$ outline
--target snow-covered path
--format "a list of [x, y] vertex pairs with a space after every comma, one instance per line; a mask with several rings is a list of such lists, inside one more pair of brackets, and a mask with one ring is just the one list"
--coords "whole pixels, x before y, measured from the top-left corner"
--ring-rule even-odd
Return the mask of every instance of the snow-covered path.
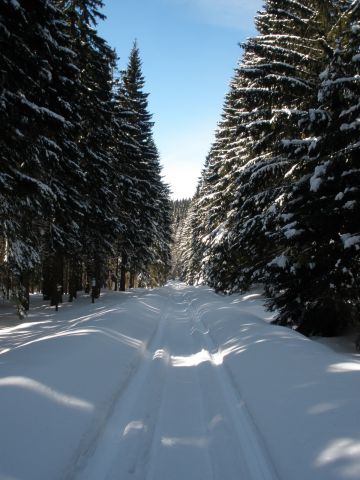
[[[260, 292], [228, 297], [217, 295], [208, 288], [169, 283], [166, 287], [152, 290], [137, 289], [126, 293], [105, 291], [94, 305], [84, 296], [72, 304], [63, 303], [57, 313], [36, 297], [26, 322], [9, 326], [12, 317], [0, 306], [0, 480], [264, 480], [359, 480], [360, 473], [360, 355], [355, 353], [337, 353], [288, 329], [270, 325]], [[7, 327], [1, 329], [1, 321], [5, 317]]]
[[252, 480], [269, 480], [277, 478], [267, 452], [242, 400], [231, 383], [226, 371], [221, 364], [221, 357], [210, 339], [207, 330], [186, 298], [186, 294], [168, 287], [161, 292], [167, 296], [167, 305], [163, 314], [155, 337], [149, 346], [140, 367], [134, 374], [130, 384], [115, 406], [113, 413], [97, 442], [95, 451], [80, 474], [76, 478], [80, 480], [140, 479], [153, 480], [210, 479], [229, 480], [237, 478]]

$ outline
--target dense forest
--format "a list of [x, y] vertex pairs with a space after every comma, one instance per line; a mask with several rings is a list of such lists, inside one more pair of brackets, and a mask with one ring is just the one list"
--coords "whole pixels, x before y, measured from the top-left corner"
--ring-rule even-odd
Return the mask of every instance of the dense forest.
[[260, 283], [265, 286], [268, 307], [276, 312], [275, 323], [292, 327], [307, 335], [335, 335], [359, 319], [360, 307], [359, 271], [360, 263], [360, 141], [360, 1], [341, 0], [267, 0], [255, 20], [258, 34], [243, 44], [243, 55], [236, 69], [224, 102], [223, 112], [194, 197], [188, 211], [183, 231], [190, 232], [179, 253], [178, 267], [187, 281], [194, 284], [208, 284], [219, 292], [230, 293], [247, 290], [252, 286]]
[[180, 278], [184, 279], [185, 275], [184, 266], [184, 260], [183, 253], [187, 240], [191, 233], [189, 229], [189, 226], [186, 220], [189, 207], [191, 203], [191, 199], [184, 199], [182, 200], [176, 200], [172, 202], [172, 228], [173, 240], [171, 252], [172, 263], [171, 276], [174, 279]]
[[29, 307], [29, 292], [40, 289], [52, 304], [57, 304], [65, 292], [71, 301], [79, 289], [84, 288], [92, 292], [93, 301], [103, 286], [124, 290], [126, 286], [162, 284], [171, 268], [170, 258], [171, 206], [168, 187], [162, 181], [159, 156], [152, 134], [153, 125], [149, 111], [139, 50], [136, 42], [131, 52], [127, 68], [118, 75], [116, 53], [96, 31], [97, 20], [104, 20], [102, 0], [0, 0], [0, 7], [0, 154], [1, 158], [0, 181], [0, 285], [5, 296], [13, 298], [21, 313]]
[[16, 301], [20, 313], [29, 307], [29, 291], [40, 290], [55, 306], [67, 292], [70, 302], [83, 287], [95, 298], [103, 286], [123, 290], [127, 287], [162, 285], [170, 275], [193, 284], [207, 284], [222, 294], [246, 291], [256, 284], [264, 285], [268, 308], [276, 312], [275, 323], [290, 326], [307, 335], [336, 335], [358, 320], [360, 312], [360, 196], [359, 141], [360, 117], [360, 0], [267, 0], [254, 20], [258, 34], [241, 45], [243, 53], [232, 78], [219, 123], [193, 199], [171, 202], [167, 185], [162, 181], [159, 154], [154, 141], [152, 116], [149, 110], [139, 49], [135, 41], [126, 69], [118, 73], [116, 53], [96, 31], [97, 20], [104, 20], [102, 0], [0, 0], [0, 156], [0, 284], [4, 295]]

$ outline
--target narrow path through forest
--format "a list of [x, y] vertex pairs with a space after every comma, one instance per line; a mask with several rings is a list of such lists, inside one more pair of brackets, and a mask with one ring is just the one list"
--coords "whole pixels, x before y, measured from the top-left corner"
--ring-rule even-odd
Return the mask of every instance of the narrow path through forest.
[[[287, 328], [271, 325], [271, 314], [265, 310], [261, 290], [230, 296], [218, 295], [206, 287], [171, 282], [162, 288], [148, 289], [132, 289], [126, 292], [104, 291], [93, 305], [88, 296], [80, 296], [75, 302], [62, 304], [57, 312], [37, 295], [32, 300], [29, 315], [25, 322], [0, 328], [0, 478], [36, 480], [358, 480], [360, 476], [360, 435], [357, 420], [360, 414], [360, 357], [358, 353], [338, 353]], [[4, 304], [0, 311], [0, 319], [9, 314]]]
[[135, 479], [158, 480], [211, 479], [232, 480], [236, 478], [250, 480], [277, 479], [276, 474], [269, 455], [240, 395], [231, 382], [231, 378], [222, 364], [222, 360], [196, 310], [188, 300], [186, 292], [177, 288], [175, 284], [160, 290], [162, 312], [158, 328], [149, 345], [141, 363], [133, 373], [127, 387], [120, 395], [112, 413], [90, 452], [79, 462], [76, 480], [96, 480]]

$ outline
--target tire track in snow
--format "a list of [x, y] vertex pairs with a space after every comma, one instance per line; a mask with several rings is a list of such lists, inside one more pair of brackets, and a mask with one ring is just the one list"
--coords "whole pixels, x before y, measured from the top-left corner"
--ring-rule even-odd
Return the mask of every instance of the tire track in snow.
[[[211, 399], [211, 394], [216, 384], [221, 393], [229, 416], [227, 420], [227, 429], [232, 429], [236, 436], [238, 448], [238, 455], [233, 455], [237, 460], [241, 459], [246, 465], [246, 471], [242, 473], [247, 480], [278, 480], [278, 475], [272, 462], [264, 441], [257, 427], [241, 394], [234, 384], [231, 375], [223, 361], [217, 346], [211, 337], [211, 333], [202, 321], [198, 311], [191, 304], [190, 300], [186, 298], [189, 314], [192, 318], [194, 323], [192, 334], [197, 338], [199, 345], [202, 350], [204, 359], [209, 358], [204, 367], [207, 371], [203, 378], [203, 390], [207, 400]], [[220, 414], [212, 419], [210, 425], [214, 427], [224, 421]], [[219, 472], [219, 479], [222, 478], [224, 465], [215, 466], [214, 470]], [[215, 457], [215, 463], [221, 463], [221, 459]]]
[[176, 359], [180, 357], [172, 354], [177, 353], [186, 353], [191, 357], [196, 347], [190, 334], [191, 320], [185, 309], [178, 311], [175, 305], [184, 307], [184, 296], [180, 293], [176, 293], [171, 296], [175, 304], [168, 319], [171, 323], [165, 342], [165, 348], [170, 354], [170, 361], [166, 384], [164, 388], [162, 404], [151, 448], [150, 460], [147, 471], [146, 480], [184, 480], [213, 479], [213, 472], [212, 463], [208, 446], [208, 435], [204, 413], [203, 402], [197, 368], [176, 368]]
[[277, 476], [264, 444], [241, 396], [232, 383], [229, 373], [221, 362], [214, 344], [198, 313], [191, 305], [186, 293], [171, 286], [161, 290], [167, 298], [166, 311], [162, 316], [157, 332], [149, 345], [146, 357], [132, 376], [126, 390], [122, 391], [103, 430], [94, 443], [95, 448], [92, 455], [88, 451], [87, 462], [78, 475], [70, 477], [79, 480], [182, 480], [233, 480], [237, 478], [248, 480], [277, 480]]
[[[164, 331], [168, 314], [168, 308], [166, 308], [159, 321], [158, 327], [149, 341], [143, 359], [136, 363], [129, 373], [128, 379], [114, 399], [111, 409], [100, 430], [78, 457], [76, 462], [71, 471], [65, 478], [81, 480], [104, 480], [121, 478], [121, 480], [139, 478], [137, 469], [141, 470], [143, 465], [147, 463], [147, 446], [152, 437], [161, 400], [163, 367], [166, 362], [166, 356], [159, 356], [155, 357], [155, 353], [159, 348]], [[144, 418], [140, 420], [134, 417], [134, 406], [137, 398], [141, 398], [141, 393], [147, 378], [159, 378], [159, 385], [150, 385], [149, 390], [160, 388], [154, 394], [147, 410], [144, 414]], [[152, 368], [153, 375], [149, 374]]]

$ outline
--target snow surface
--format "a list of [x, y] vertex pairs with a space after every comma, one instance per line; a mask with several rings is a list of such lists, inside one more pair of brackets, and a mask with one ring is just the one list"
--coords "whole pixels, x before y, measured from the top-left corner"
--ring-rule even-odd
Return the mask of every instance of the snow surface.
[[105, 292], [94, 305], [86, 295], [71, 304], [62, 304], [57, 312], [44, 305], [39, 296], [33, 298], [29, 316], [23, 324], [16, 321], [5, 304], [0, 308], [0, 371], [0, 479], [24, 480], [91, 479], [201, 480], [209, 478], [221, 480], [304, 480], [340, 480], [360, 478], [360, 356], [354, 352], [338, 353], [289, 329], [270, 325], [271, 316], [263, 309], [263, 300], [259, 292], [236, 296], [220, 296], [204, 287], [191, 287], [178, 283], [169, 283], [165, 288], [151, 290], [134, 290], [130, 292]]

